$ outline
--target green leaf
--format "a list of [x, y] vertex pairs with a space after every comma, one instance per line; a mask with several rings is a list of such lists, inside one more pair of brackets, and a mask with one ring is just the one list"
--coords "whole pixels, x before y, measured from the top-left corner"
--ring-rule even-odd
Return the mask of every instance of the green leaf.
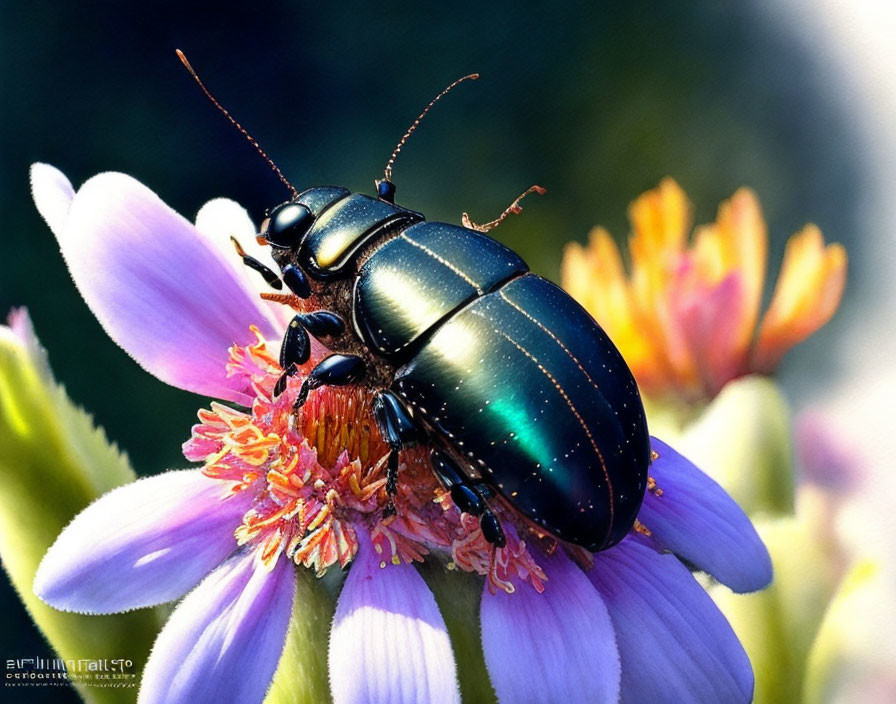
[[[0, 327], [0, 554], [5, 570], [31, 616], [60, 657], [64, 659], [130, 659], [142, 670], [159, 625], [155, 612], [148, 610], [113, 616], [89, 616], [60, 612], [46, 605], [33, 594], [32, 584], [40, 559], [67, 523], [102, 492], [135, 479], [127, 460], [93, 424], [89, 415], [74, 405], [53, 378], [25, 311], [15, 311], [10, 317], [11, 327]], [[79, 685], [79, 692], [87, 702], [135, 701], [137, 689], [118, 689]]]
[[797, 516], [753, 521], [772, 558], [775, 577], [771, 586], [763, 591], [745, 595], [732, 594], [727, 588], [718, 585], [711, 588], [710, 593], [727, 617], [750, 657], [756, 677], [755, 704], [790, 704], [800, 701], [809, 652], [830, 599], [834, 591], [840, 555], [832, 537], [822, 529], [829, 516], [828, 506], [818, 494], [800, 492]]
[[420, 567], [420, 572], [433, 593], [449, 633], [456, 662], [462, 701], [477, 704], [490, 704], [497, 701], [487, 670], [481, 643], [480, 614], [480, 604], [484, 580], [469, 573], [458, 570], [449, 570], [443, 562], [430, 556]]
[[675, 448], [716, 479], [749, 515], [763, 514], [778, 515], [792, 514], [794, 503], [794, 472], [790, 409], [777, 384], [767, 377], [749, 376], [729, 383], [694, 422], [687, 426], [674, 444]]

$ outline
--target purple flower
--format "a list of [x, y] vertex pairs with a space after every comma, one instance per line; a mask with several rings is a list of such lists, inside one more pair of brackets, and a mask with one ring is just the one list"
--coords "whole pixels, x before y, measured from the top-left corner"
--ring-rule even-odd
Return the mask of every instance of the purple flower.
[[653, 486], [645, 498], [637, 530], [612, 549], [593, 556], [517, 528], [513, 515], [500, 511], [509, 543], [493, 557], [475, 524], [459, 514], [423, 462], [408, 452], [394, 520], [382, 520], [381, 439], [352, 423], [368, 412], [363, 396], [315, 392], [296, 428], [286, 421], [298, 378], [278, 400], [271, 391], [279, 370], [265, 343], [277, 347], [291, 313], [286, 306], [260, 299], [255, 281], [232, 252], [231, 234], [249, 251], [256, 230], [243, 209], [230, 201], [216, 200], [201, 209], [196, 227], [169, 209], [157, 196], [128, 176], [107, 172], [91, 179], [76, 193], [59, 171], [40, 163], [31, 169], [35, 204], [57, 237], [76, 285], [110, 336], [150, 373], [177, 387], [244, 405], [245, 410], [217, 404], [203, 411], [184, 452], [205, 465], [200, 469], [170, 471], [112, 491], [88, 507], [64, 530], [43, 560], [35, 579], [34, 592], [56, 608], [89, 613], [111, 613], [182, 599], [158, 637], [141, 683], [140, 702], [262, 701], [277, 666], [290, 623], [297, 569], [351, 565], [338, 601], [328, 648], [330, 687], [335, 704], [362, 702], [458, 702], [460, 697], [451, 640], [436, 601], [414, 564], [430, 551], [447, 555], [455, 569], [485, 576], [481, 602], [482, 647], [491, 680], [500, 702], [749, 702], [754, 681], [749, 661], [730, 626], [679, 558], [739, 592], [760, 589], [772, 579], [769, 557], [748, 519], [718, 485], [669, 447], [654, 439]]

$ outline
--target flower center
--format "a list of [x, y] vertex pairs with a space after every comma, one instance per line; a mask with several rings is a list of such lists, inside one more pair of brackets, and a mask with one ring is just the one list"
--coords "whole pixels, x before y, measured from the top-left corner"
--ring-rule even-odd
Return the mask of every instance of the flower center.
[[449, 566], [487, 576], [491, 586], [513, 592], [511, 577], [528, 581], [540, 592], [546, 579], [527, 543], [542, 541], [551, 550], [550, 541], [525, 532], [523, 540], [514, 528], [514, 514], [497, 503], [494, 507], [506, 529], [507, 546], [496, 550], [483, 536], [476, 517], [460, 513], [432, 471], [425, 446], [402, 451], [394, 515], [385, 518], [387, 445], [382, 441], [372, 415], [372, 392], [364, 387], [326, 387], [314, 391], [296, 416], [291, 408], [305, 374], [294, 375], [281, 395], [274, 397], [273, 390], [282, 370], [254, 326], [255, 344], [231, 347], [227, 375], [242, 382], [256, 394], [250, 410], [240, 410], [218, 403], [200, 411], [190, 439], [183, 445], [186, 458], [204, 463], [204, 474], [230, 484], [232, 494], [250, 491], [255, 499], [234, 533], [239, 544], [253, 546], [262, 562], [271, 569], [281, 556], [313, 570], [320, 576], [336, 563], [345, 568], [355, 555], [359, 545], [356, 530], [368, 530], [373, 547], [382, 557], [381, 566], [419, 561], [434, 550], [450, 556]]

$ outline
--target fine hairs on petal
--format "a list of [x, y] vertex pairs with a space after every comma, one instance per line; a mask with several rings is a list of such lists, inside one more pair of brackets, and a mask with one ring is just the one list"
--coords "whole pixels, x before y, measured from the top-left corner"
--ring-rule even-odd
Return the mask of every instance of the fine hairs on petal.
[[295, 588], [294, 566], [282, 560], [270, 571], [258, 564], [253, 553], [248, 551], [234, 556], [211, 574], [180, 603], [157, 638], [143, 676], [138, 704], [165, 704], [200, 702], [262, 702], [284, 647]]
[[43, 600], [58, 609], [86, 613], [114, 613], [167, 602], [179, 598], [236, 549], [233, 529], [248, 506], [247, 496], [228, 496], [225, 485], [205, 477], [198, 469], [163, 473], [120, 487], [102, 496], [80, 513], [62, 532], [41, 562], [34, 581], [34, 591]]
[[610, 550], [596, 555], [588, 576], [601, 594], [614, 624], [622, 669], [621, 704], [641, 704], [645, 702], [672, 702], [679, 704], [718, 702], [745, 704], [752, 699], [753, 675], [747, 655], [724, 616], [703, 588], [674, 556], [660, 554], [630, 538]]
[[512, 595], [497, 589], [493, 594], [487, 587], [483, 592], [481, 606], [482, 645], [490, 676], [499, 700], [504, 704], [591, 702], [598, 703], [618, 702], [620, 690], [620, 664], [612, 622], [600, 595], [579, 567], [570, 560], [561, 549], [542, 561], [548, 580], [547, 588], [540, 594], [533, 589], [517, 589]]
[[329, 648], [329, 675], [334, 704], [356, 704], [362, 702], [387, 702], [391, 704], [459, 704], [460, 698], [451, 644], [446, 627], [431, 592], [413, 566], [406, 564], [380, 566], [381, 559], [374, 549], [364, 528], [356, 525], [360, 546], [339, 599], [331, 633]]
[[663, 494], [647, 491], [638, 519], [650, 530], [652, 538], [662, 547], [677, 554], [737, 592], [755, 591], [768, 585], [772, 577], [772, 565], [768, 552], [749, 519], [729, 495], [715, 482], [684, 457], [656, 438], [651, 438], [651, 445], [658, 456], [651, 465], [650, 471]]
[[61, 236], [75, 192], [70, 182], [65, 175], [57, 169], [47, 164], [36, 163], [31, 166], [30, 175], [32, 194], [33, 199], [39, 212], [51, 230], [57, 237]]
[[73, 197], [63, 219], [63, 189], [49, 178], [59, 173], [46, 167], [34, 170], [34, 191], [39, 207], [51, 223], [72, 276], [83, 297], [109, 335], [143, 367], [166, 383], [194, 392], [241, 403], [252, 402], [247, 390], [237, 388], [224, 376], [228, 348], [235, 342], [250, 342], [249, 327], [255, 323], [272, 340], [279, 332], [263, 302], [246, 288], [220, 250], [199, 235], [194, 226], [163, 203], [158, 196], [137, 181], [123, 174], [107, 173], [90, 178]]

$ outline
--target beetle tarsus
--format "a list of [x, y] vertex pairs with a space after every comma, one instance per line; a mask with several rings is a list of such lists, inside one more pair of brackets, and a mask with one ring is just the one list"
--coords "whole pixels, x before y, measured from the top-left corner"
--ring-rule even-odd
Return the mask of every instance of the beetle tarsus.
[[486, 540], [498, 548], [502, 548], [506, 546], [506, 537], [497, 516], [493, 513], [491, 509], [487, 509], [480, 518], [480, 527]]
[[321, 361], [311, 371], [302, 384], [298, 395], [293, 405], [292, 411], [295, 415], [306, 401], [310, 391], [323, 386], [341, 386], [354, 384], [361, 380], [365, 373], [365, 364], [363, 359], [356, 355], [332, 354]]
[[285, 369], [278, 379], [273, 390], [273, 398], [277, 398], [285, 391], [289, 378], [298, 372], [298, 367], [294, 365], [291, 365]]
[[399, 451], [396, 449], [391, 449], [388, 457], [386, 481], [385, 487], [387, 494], [391, 499], [397, 492], [398, 479], [399, 461]]
[[480, 518], [480, 526], [486, 540], [498, 548], [506, 546], [506, 537], [497, 517], [489, 505], [489, 499], [494, 496], [494, 492], [488, 484], [481, 480], [474, 479], [466, 475], [462, 468], [447, 454], [434, 448], [430, 453], [433, 469], [443, 484], [449, 491], [453, 502], [460, 511]]
[[383, 512], [383, 518], [385, 519], [397, 514], [397, 510], [394, 501], [398, 486], [399, 454], [399, 449], [391, 449], [388, 455], [387, 464], [387, 470], [385, 487], [387, 498], [387, 502]]
[[320, 385], [310, 386], [308, 377], [303, 382], [298, 394], [293, 404], [291, 412], [295, 416], [306, 401], [309, 393], [312, 389]]

